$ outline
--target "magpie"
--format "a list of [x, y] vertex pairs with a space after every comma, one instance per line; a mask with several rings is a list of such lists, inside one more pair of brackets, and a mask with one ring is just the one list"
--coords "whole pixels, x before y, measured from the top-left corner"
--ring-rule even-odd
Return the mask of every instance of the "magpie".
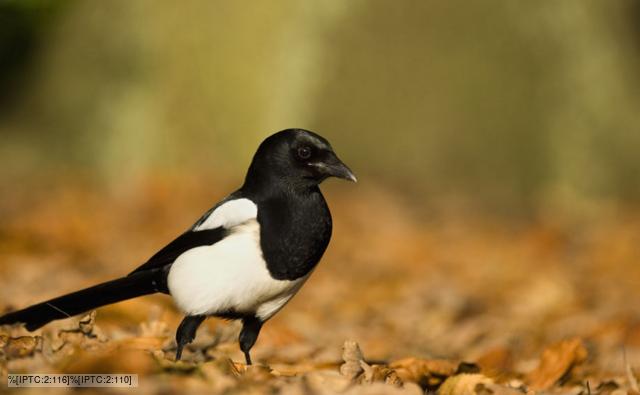
[[355, 175], [337, 156], [327, 140], [315, 133], [301, 129], [288, 129], [273, 134], [262, 142], [254, 155], [242, 186], [211, 208], [191, 227], [126, 276], [52, 299], [0, 317], [0, 325], [22, 323], [31, 332], [52, 321], [77, 315], [102, 306], [149, 294], [162, 293], [170, 295], [185, 316], [176, 331], [176, 361], [181, 359], [183, 348], [193, 340], [200, 324], [209, 316], [243, 321], [238, 343], [249, 366], [252, 362], [250, 354], [263, 324], [283, 308], [307, 280], [327, 248], [332, 232], [332, 217], [318, 185], [330, 176], [357, 182]]

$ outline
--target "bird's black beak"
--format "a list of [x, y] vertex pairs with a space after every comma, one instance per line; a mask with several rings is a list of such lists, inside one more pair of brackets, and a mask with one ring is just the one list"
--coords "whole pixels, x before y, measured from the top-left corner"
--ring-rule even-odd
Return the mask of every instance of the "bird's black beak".
[[323, 163], [321, 167], [321, 171], [327, 176], [331, 176], [343, 179], [354, 182], [357, 182], [357, 178], [349, 168], [333, 153], [330, 158]]

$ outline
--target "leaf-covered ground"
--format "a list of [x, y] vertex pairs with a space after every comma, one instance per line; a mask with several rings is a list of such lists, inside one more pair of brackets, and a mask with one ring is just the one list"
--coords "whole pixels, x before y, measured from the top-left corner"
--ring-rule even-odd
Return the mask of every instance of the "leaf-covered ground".
[[[252, 353], [257, 364], [247, 369], [237, 345], [238, 324], [209, 318], [200, 329], [195, 342], [186, 349], [183, 362], [174, 363], [174, 334], [181, 317], [167, 296], [156, 295], [111, 305], [87, 316], [55, 322], [32, 334], [19, 327], [0, 327], [0, 367], [5, 392], [7, 373], [138, 373], [140, 392], [288, 394], [419, 394], [426, 390], [447, 394], [506, 394], [529, 393], [614, 394], [639, 393], [634, 369], [640, 367], [640, 210], [632, 208], [603, 211], [598, 215], [571, 221], [554, 216], [519, 222], [479, 215], [425, 214], [387, 190], [364, 185], [340, 189], [331, 184], [326, 192], [334, 217], [334, 238], [324, 259], [301, 291], [281, 313], [267, 323]], [[52, 181], [35, 187], [3, 191], [0, 207], [0, 310], [11, 310], [127, 273], [189, 225], [232, 185], [222, 185], [219, 190], [203, 189], [198, 179], [162, 178], [110, 191], [91, 186]], [[129, 389], [83, 389], [87, 392], [126, 393]], [[18, 390], [22, 393], [40, 393], [36, 388]], [[49, 389], [49, 394], [66, 390]]]

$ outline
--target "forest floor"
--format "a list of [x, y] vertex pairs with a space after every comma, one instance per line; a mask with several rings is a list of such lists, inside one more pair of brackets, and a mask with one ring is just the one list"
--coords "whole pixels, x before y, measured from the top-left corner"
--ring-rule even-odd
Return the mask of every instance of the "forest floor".
[[[518, 222], [484, 216], [440, 215], [436, 218], [408, 211], [409, 205], [383, 189], [358, 185], [351, 190], [330, 186], [326, 196], [334, 216], [334, 235], [327, 253], [309, 281], [287, 307], [266, 324], [252, 353], [256, 365], [247, 368], [237, 344], [238, 323], [208, 318], [180, 362], [176, 363], [174, 333], [182, 317], [166, 295], [154, 295], [107, 306], [88, 316], [57, 321], [31, 334], [21, 327], [0, 326], [0, 392], [6, 391], [7, 373], [137, 373], [139, 393], [312, 394], [419, 394], [429, 390], [444, 394], [516, 394], [520, 393], [639, 394], [635, 370], [640, 368], [640, 210], [626, 209], [569, 224], [553, 217]], [[0, 311], [9, 311], [128, 273], [191, 224], [232, 186], [222, 183], [227, 189], [204, 189], [197, 180], [165, 181], [145, 181], [114, 193], [85, 184], [52, 181], [27, 190], [4, 190], [0, 208]], [[85, 393], [129, 393], [127, 388], [86, 388]], [[21, 393], [39, 393], [39, 387], [21, 390]], [[64, 388], [50, 388], [48, 393], [65, 392]]]

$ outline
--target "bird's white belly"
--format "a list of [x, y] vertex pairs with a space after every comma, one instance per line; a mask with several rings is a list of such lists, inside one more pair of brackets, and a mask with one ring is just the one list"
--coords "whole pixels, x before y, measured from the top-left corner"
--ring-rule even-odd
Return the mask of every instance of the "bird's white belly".
[[178, 307], [189, 315], [231, 312], [243, 314], [255, 314], [264, 321], [280, 310], [299, 289], [308, 276], [295, 280], [279, 280], [272, 278], [268, 270], [260, 249], [259, 223], [253, 219], [233, 228], [232, 233], [213, 245], [196, 247], [180, 255], [172, 265], [168, 275], [168, 288]]

